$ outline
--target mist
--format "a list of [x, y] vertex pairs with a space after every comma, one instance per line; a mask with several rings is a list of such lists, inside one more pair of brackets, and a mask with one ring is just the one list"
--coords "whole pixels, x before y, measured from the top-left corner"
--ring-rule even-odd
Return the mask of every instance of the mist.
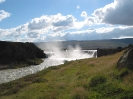
[[57, 66], [61, 64], [63, 64], [67, 61], [76, 60], [80, 59], [96, 57], [97, 55], [97, 50], [82, 50], [82, 48], [80, 46], [76, 45], [74, 46], [70, 45], [66, 48], [64, 49], [63, 45], [61, 45], [63, 44], [59, 42], [57, 42], [52, 43], [40, 43], [35, 45], [40, 48], [45, 51], [43, 52], [45, 53], [49, 56], [47, 57], [49, 58], [43, 59], [45, 61], [38, 65], [33, 65], [26, 67], [16, 69], [12, 69], [2, 70], [0, 72], [0, 84], [3, 83], [11, 81], [22, 77], [30, 74], [33, 74], [46, 68], [53, 66]]
[[50, 42], [46, 43], [38, 44], [37, 46], [43, 50], [44, 50], [44, 53], [46, 53], [48, 57], [48, 58], [52, 59], [65, 60], [69, 61], [74, 60], [89, 58], [97, 57], [97, 50], [84, 50], [78, 45], [70, 45], [66, 48], [64, 48], [62, 43], [61, 42], [57, 42], [51, 43], [53, 42]]

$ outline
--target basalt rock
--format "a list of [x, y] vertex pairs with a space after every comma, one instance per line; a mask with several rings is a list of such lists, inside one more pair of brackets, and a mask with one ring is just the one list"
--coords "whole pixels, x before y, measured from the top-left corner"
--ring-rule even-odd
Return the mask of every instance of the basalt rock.
[[133, 70], [133, 45], [129, 45], [129, 46], [122, 56], [120, 58], [117, 64], [117, 68], [121, 68], [125, 67]]
[[112, 48], [108, 49], [99, 49], [98, 47], [97, 52], [97, 57], [99, 57], [109, 55], [114, 54], [123, 50], [123, 48], [119, 47], [115, 49], [110, 49]]
[[29, 42], [25, 43], [17, 42], [12, 42], [0, 41], [0, 64], [7, 64], [19, 62], [23, 62], [29, 60], [35, 59], [38, 58], [45, 58], [46, 56], [46, 54], [42, 51], [44, 50], [42, 50], [37, 47], [32, 43], [27, 43]]

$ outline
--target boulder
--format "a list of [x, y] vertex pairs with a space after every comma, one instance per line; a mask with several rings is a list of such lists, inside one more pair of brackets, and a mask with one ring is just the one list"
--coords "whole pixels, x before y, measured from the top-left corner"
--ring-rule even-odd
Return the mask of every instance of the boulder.
[[129, 46], [122, 56], [120, 58], [117, 64], [117, 68], [121, 68], [126, 67], [130, 69], [133, 69], [133, 44], [131, 45], [129, 45]]

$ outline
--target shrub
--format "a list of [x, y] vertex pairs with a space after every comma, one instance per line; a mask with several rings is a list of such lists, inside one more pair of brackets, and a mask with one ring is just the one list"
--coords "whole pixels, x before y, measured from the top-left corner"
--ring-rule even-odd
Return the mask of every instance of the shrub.
[[131, 93], [127, 94], [129, 93], [125, 94], [126, 93], [122, 94], [121, 94], [119, 99], [133, 99], [133, 95]]
[[48, 81], [42, 78], [37, 78], [33, 80], [32, 83], [40, 83]]
[[75, 95], [71, 98], [74, 99], [89, 99], [88, 96], [85, 96], [83, 97], [78, 94]]
[[120, 74], [120, 78], [122, 78], [128, 75], [129, 73], [129, 71], [127, 70], [123, 70]]
[[106, 82], [106, 78], [103, 76], [94, 76], [96, 77], [91, 78], [91, 80], [89, 84], [90, 87], [94, 87], [100, 84], [102, 84]]
[[114, 85], [110, 83], [108, 84], [104, 84], [106, 85], [101, 86], [101, 88], [99, 88], [99, 92], [103, 94], [105, 96], [109, 97], [117, 95], [123, 93], [124, 90], [116, 85]]
[[[109, 97], [113, 99], [117, 97], [115, 96], [120, 97], [120, 94], [121, 96], [124, 92], [124, 90], [120, 87], [111, 83], [105, 83], [103, 84], [98, 85], [95, 87], [91, 87], [91, 90], [96, 92], [100, 94], [102, 98], [103, 97]], [[118, 97], [118, 99], [119, 99], [119, 98]]]
[[123, 80], [123, 78], [127, 76], [130, 72], [128, 69], [125, 69], [118, 71], [113, 74], [113, 77], [118, 80]]

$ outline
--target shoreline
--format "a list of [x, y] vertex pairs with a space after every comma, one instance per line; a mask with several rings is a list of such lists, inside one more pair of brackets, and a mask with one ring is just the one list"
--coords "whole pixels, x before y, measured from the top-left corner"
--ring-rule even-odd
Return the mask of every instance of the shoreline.
[[23, 67], [27, 67], [33, 65], [39, 65], [40, 64], [45, 60], [37, 58], [35, 59], [30, 60], [19, 62], [15, 62], [8, 64], [0, 64], [0, 70], [14, 69], [22, 68]]
[[0, 63], [0, 70], [8, 69], [9, 65], [1, 65]]

